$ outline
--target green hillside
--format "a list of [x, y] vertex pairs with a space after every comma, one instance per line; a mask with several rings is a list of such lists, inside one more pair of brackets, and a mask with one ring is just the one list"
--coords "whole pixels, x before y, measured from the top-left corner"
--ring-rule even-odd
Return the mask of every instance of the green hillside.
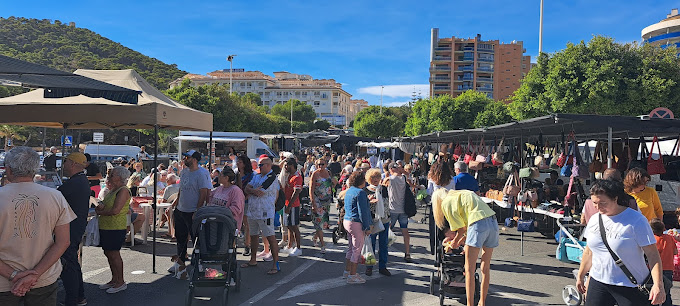
[[149, 57], [102, 36], [90, 30], [55, 21], [10, 17], [0, 19], [0, 54], [48, 66], [57, 69], [71, 72], [77, 69], [134, 69], [144, 78], [157, 88], [163, 90], [168, 88], [168, 83], [177, 78], [184, 76], [186, 72], [179, 70], [175, 64], [169, 65], [157, 59]]

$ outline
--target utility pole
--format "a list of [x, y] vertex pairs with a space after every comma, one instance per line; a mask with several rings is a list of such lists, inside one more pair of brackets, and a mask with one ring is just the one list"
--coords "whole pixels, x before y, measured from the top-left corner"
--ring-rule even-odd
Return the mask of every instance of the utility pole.
[[233, 66], [233, 58], [238, 55], [234, 54], [230, 54], [232, 55], [228, 55], [227, 59], [230, 63], [230, 67], [229, 84], [230, 86], [229, 91], [230, 97], [232, 93], [233, 84], [232, 84]]
[[[293, 132], [293, 104], [294, 102], [292, 98], [288, 100], [289, 101], [291, 105], [290, 112], [291, 110], [290, 115], [291, 124], [290, 127], [290, 133], [292, 136]], [[291, 95], [292, 97], [292, 93], [291, 91]]]
[[542, 48], [543, 20], [543, 14], [544, 0], [540, 0], [540, 15], [539, 34], [539, 45], [538, 49], [539, 57], [542, 52]]

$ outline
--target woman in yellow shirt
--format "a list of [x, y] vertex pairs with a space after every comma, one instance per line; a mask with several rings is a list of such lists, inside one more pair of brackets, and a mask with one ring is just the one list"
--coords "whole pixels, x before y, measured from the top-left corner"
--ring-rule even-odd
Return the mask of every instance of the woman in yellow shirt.
[[436, 225], [445, 231], [445, 237], [444, 242], [452, 241], [452, 247], [457, 248], [464, 242], [467, 301], [467, 305], [473, 305], [474, 300], [475, 284], [474, 276], [476, 269], [476, 263], [481, 249], [481, 284], [479, 305], [485, 305], [490, 279], [490, 263], [493, 249], [499, 245], [499, 231], [495, 213], [480, 197], [470, 190], [448, 190], [441, 188], [432, 195], [433, 213]]
[[120, 254], [120, 250], [125, 240], [127, 223], [127, 213], [128, 213], [131, 194], [126, 185], [130, 173], [125, 167], [117, 166], [111, 170], [106, 179], [107, 188], [111, 191], [105, 196], [103, 201], [95, 209], [99, 216], [100, 244], [109, 263], [112, 274], [112, 280], [105, 284], [99, 286], [100, 289], [104, 290], [108, 293], [116, 293], [127, 289], [127, 285], [124, 280], [123, 275], [123, 262]]
[[641, 168], [634, 168], [629, 170], [624, 180], [625, 191], [634, 198], [642, 214], [650, 221], [655, 218], [663, 219], [663, 209], [658, 194], [655, 189], [654, 189], [645, 185], [651, 180], [651, 178], [647, 171]]

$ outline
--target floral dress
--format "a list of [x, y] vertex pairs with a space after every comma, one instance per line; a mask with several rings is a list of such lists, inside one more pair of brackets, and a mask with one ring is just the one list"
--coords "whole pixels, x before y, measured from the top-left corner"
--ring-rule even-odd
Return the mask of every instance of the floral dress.
[[319, 178], [315, 180], [314, 196], [314, 207], [320, 207], [321, 211], [319, 212], [315, 209], [312, 210], [312, 221], [314, 225], [315, 230], [323, 230], [329, 228], [329, 217], [330, 205], [332, 201], [332, 182], [331, 178]]

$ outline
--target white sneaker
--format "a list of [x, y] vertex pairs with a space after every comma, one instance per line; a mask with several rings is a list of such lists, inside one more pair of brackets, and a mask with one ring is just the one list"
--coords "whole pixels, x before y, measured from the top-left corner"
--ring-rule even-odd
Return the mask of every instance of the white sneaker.
[[267, 253], [262, 259], [266, 262], [269, 262], [273, 261], [273, 257], [271, 253]]
[[366, 280], [361, 277], [357, 274], [353, 275], [349, 275], [347, 278], [347, 283], [350, 284], [362, 284], [366, 282]]
[[302, 253], [301, 249], [300, 249], [296, 247], [296, 248], [293, 249], [293, 253], [292, 251], [291, 254], [293, 256], [298, 256], [302, 255]]
[[321, 246], [320, 252], [321, 254], [325, 254], [326, 252], [325, 246]]
[[279, 242], [278, 246], [281, 248], [285, 247], [287, 245], [287, 241], [285, 241], [281, 240], [283, 241]]
[[99, 289], [105, 290], [110, 288], [114, 285], [107, 283], [99, 285]]
[[125, 283], [119, 287], [116, 288], [114, 287], [109, 288], [105, 291], [110, 294], [111, 294], [126, 290], [127, 288], [127, 283]]
[[293, 249], [289, 248], [286, 246], [287, 247], [282, 247], [279, 252], [279, 254], [285, 254], [290, 255], [292, 253]]
[[347, 279], [350, 274], [350, 272], [345, 270], [343, 273], [342, 279], [343, 277], [343, 279]]
[[260, 259], [265, 257], [267, 256], [271, 256], [271, 253], [270, 252], [266, 252], [262, 251], [262, 252], [257, 253], [256, 258]]
[[178, 269], [179, 265], [176, 261], [167, 271], [171, 273], [176, 273], [177, 269]]

